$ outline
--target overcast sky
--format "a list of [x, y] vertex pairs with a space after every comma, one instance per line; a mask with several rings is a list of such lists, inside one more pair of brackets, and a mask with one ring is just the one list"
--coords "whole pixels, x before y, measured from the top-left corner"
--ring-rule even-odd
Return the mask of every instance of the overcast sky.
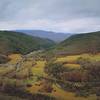
[[46, 30], [59, 32], [74, 33], [79, 33], [83, 32], [96, 31], [100, 30], [100, 0], [0, 0], [0, 29], [4, 30], [7, 29], [11, 30], [18, 29], [33, 29]]

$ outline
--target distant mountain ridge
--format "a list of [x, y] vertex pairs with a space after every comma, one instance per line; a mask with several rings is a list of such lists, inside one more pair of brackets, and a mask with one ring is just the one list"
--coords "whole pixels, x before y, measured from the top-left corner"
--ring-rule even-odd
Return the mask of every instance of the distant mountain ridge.
[[21, 32], [25, 33], [29, 35], [35, 36], [43, 38], [47, 38], [52, 40], [56, 42], [60, 42], [66, 39], [73, 34], [67, 33], [59, 33], [50, 31], [36, 30], [16, 30], [16, 32]]

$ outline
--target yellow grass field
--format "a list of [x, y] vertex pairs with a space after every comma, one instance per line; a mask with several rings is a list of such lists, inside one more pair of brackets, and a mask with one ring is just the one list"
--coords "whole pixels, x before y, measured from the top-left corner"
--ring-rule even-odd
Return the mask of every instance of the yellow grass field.
[[60, 100], [96, 100], [96, 96], [94, 95], [90, 96], [86, 98], [82, 97], [75, 97], [75, 94], [71, 92], [67, 92], [61, 89], [59, 86], [55, 85], [53, 87], [55, 88], [53, 89], [57, 91], [55, 93], [53, 90], [52, 95], [59, 98], [57, 99]]
[[13, 64], [17, 64], [15, 63], [22, 59], [21, 56], [21, 54], [11, 54], [10, 56], [9, 54], [9, 58], [12, 60], [8, 63]]
[[37, 82], [34, 84], [33, 85], [31, 88], [28, 88], [28, 91], [33, 94], [36, 93], [40, 93], [46, 95], [52, 96], [57, 98], [57, 100], [96, 100], [96, 95], [92, 95], [85, 98], [86, 97], [77, 97], [76, 98], [75, 93], [65, 91], [58, 86], [54, 84], [53, 87], [53, 91], [50, 93], [42, 92], [42, 93], [38, 91], [41, 89], [42, 85], [38, 85], [42, 83], [39, 81], [39, 82]]
[[62, 62], [75, 63], [79, 57], [91, 59], [90, 60], [100, 61], [100, 53], [99, 53], [95, 55], [90, 54], [86, 54], [76, 55], [68, 56], [57, 58], [57, 62]]
[[64, 64], [63, 66], [67, 68], [78, 69], [81, 67], [79, 64]]
[[[43, 94], [53, 96], [58, 98], [58, 100], [96, 100], [96, 96], [94, 95], [92, 95], [86, 98], [82, 97], [75, 97], [75, 94], [74, 93], [65, 91], [58, 86], [54, 84], [53, 85], [53, 90], [56, 90], [51, 92], [53, 93], [45, 93]], [[80, 65], [79, 65], [75, 63], [72, 62], [76, 62], [76, 60], [80, 57], [88, 58], [92, 60], [100, 61], [100, 54], [95, 55], [83, 54], [81, 55], [79, 55], [69, 56], [57, 58], [57, 62], [67, 62], [69, 63], [64, 65], [65, 67], [76, 68], [80, 68]], [[45, 74], [44, 69], [46, 61], [36, 61], [36, 65], [32, 66], [32, 62], [31, 60], [29, 61], [24, 62], [23, 67], [24, 65], [26, 69], [27, 68], [30, 66], [32, 69], [33, 74], [35, 74], [41, 76], [46, 76], [46, 72]], [[41, 82], [42, 81], [36, 81], [38, 82], [33, 82], [33, 83], [32, 87], [25, 89], [27, 90], [31, 93], [33, 94], [38, 93], [42, 86], [41, 84], [40, 86]], [[9, 56], [12, 60], [9, 62], [7, 63], [14, 64], [18, 61], [22, 59], [20, 54], [13, 54]], [[0, 71], [0, 73], [4, 71], [4, 70], [1, 66]], [[6, 70], [8, 70], [7, 68]]]
[[45, 65], [46, 61], [37, 61], [36, 64], [32, 69], [33, 74], [39, 75], [43, 75], [44, 76], [45, 75], [44, 70]]
[[42, 86], [37, 85], [41, 83], [41, 81], [37, 81], [39, 82], [35, 82], [35, 84], [33, 84], [31, 88], [27, 88], [28, 91], [33, 94], [39, 92], [39, 91], [41, 87]]

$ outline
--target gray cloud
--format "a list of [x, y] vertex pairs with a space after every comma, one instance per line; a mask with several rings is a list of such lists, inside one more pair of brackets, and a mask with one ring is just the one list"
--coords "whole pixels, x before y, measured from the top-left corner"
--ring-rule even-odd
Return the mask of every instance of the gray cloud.
[[100, 0], [0, 0], [0, 29], [21, 29], [19, 28], [27, 29], [25, 28], [32, 29], [44, 29], [53, 31], [72, 32], [83, 32], [99, 30], [100, 26], [100, 7], [99, 9]]

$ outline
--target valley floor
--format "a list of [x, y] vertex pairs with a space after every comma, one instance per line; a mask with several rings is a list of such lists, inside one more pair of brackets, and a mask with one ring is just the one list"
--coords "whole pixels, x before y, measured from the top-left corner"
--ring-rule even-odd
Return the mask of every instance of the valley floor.
[[[32, 94], [40, 93], [41, 94], [47, 95], [52, 97], [52, 96], [57, 98], [57, 100], [97, 100], [97, 99], [96, 95], [91, 95], [87, 97], [79, 97], [75, 96], [75, 93], [66, 91], [61, 88], [58, 84], [53, 83], [52, 86], [53, 90], [51, 92], [47, 92], [44, 90], [43, 89], [46, 85], [47, 84], [45, 80], [43, 79], [46, 78], [48, 79], [50, 77], [45, 73], [44, 69], [46, 62], [47, 61], [41, 60], [40, 59], [35, 62], [34, 62], [32, 58], [28, 57], [27, 58], [23, 60], [23, 57], [19, 54], [13, 54], [9, 56], [11, 59], [10, 63], [9, 61], [8, 64], [9, 65], [10, 65], [10, 68], [1, 66], [0, 69], [0, 77], [6, 77], [10, 78], [15, 72], [16, 74], [15, 68], [11, 66], [11, 65], [15, 65], [16, 67], [16, 63], [22, 61], [19, 65], [20, 66], [22, 66], [22, 69], [16, 69], [18, 70], [17, 75], [17, 76], [21, 81], [21, 79], [24, 80], [25, 84], [27, 84], [30, 86], [26, 87], [26, 91], [27, 91]], [[90, 58], [92, 60], [100, 61], [100, 54], [95, 55], [85, 54], [81, 54], [83, 55], [79, 55], [69, 56], [61, 57], [57, 58], [56, 62], [68, 62], [66, 65], [65, 63], [65, 67], [69, 66], [69, 67], [71, 66], [73, 68], [80, 68], [80, 65], [76, 64], [75, 62], [79, 57]], [[32, 72], [33, 76], [29, 78], [24, 78], [26, 77], [26, 73], [28, 74], [30, 74], [26, 72], [31, 70], [30, 75]], [[0, 97], [3, 98], [5, 97], [2, 97], [2, 94], [0, 94]], [[12, 99], [6, 99], [9, 100], [14, 100]], [[24, 100], [22, 99], [17, 99], [20, 100]], [[11, 98], [10, 96], [9, 98]]]

